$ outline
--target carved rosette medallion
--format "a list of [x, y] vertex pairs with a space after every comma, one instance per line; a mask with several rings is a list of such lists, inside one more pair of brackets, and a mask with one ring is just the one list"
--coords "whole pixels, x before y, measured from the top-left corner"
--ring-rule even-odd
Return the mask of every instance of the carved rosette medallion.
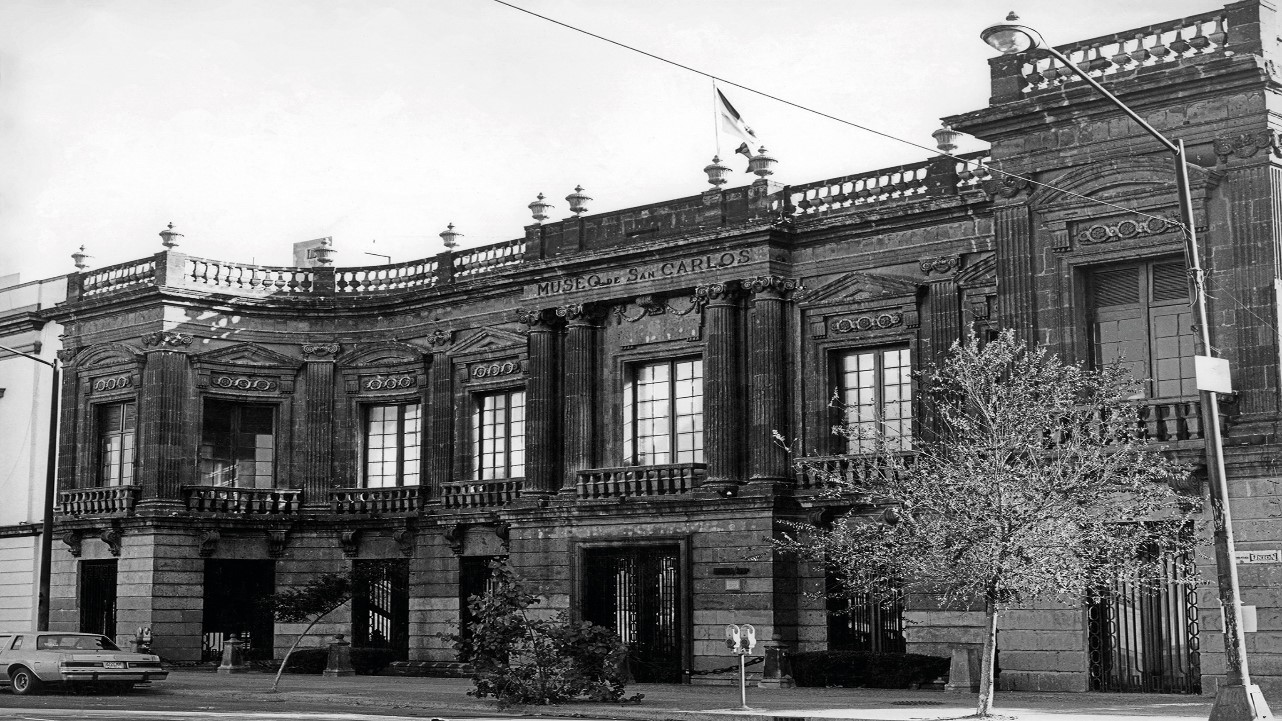
[[193, 336], [189, 334], [167, 331], [160, 331], [146, 334], [141, 337], [141, 341], [144, 346], [148, 348], [157, 347], [170, 347], [175, 348], [189, 346], [193, 343]]
[[371, 391], [387, 391], [404, 390], [417, 386], [417, 380], [414, 375], [407, 374], [405, 375], [398, 375], [376, 376], [364, 379], [362, 383], [364, 390]]
[[1131, 219], [1130, 218], [1115, 222], [1094, 224], [1078, 232], [1075, 237], [1078, 242], [1085, 244], [1098, 244], [1156, 235], [1174, 231], [1180, 228], [1181, 223], [1173, 217], [1144, 217]]
[[524, 366], [521, 361], [513, 359], [504, 361], [484, 362], [472, 364], [468, 370], [468, 376], [475, 380], [485, 380], [523, 373]]
[[328, 343], [307, 343], [301, 344], [302, 353], [305, 359], [310, 360], [331, 360], [338, 354], [341, 349], [341, 345], [336, 342], [330, 342]]
[[105, 392], [129, 388], [133, 385], [133, 380], [131, 375], [127, 374], [122, 375], [96, 378], [92, 381], [91, 391], [96, 393]]
[[229, 390], [252, 392], [276, 392], [279, 388], [278, 382], [274, 380], [244, 376], [214, 375], [210, 378], [209, 384], [214, 387]]

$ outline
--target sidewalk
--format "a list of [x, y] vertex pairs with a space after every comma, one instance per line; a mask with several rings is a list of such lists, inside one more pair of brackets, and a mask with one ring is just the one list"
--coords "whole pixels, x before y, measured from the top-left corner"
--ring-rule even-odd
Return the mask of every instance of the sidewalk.
[[[749, 711], [739, 710], [738, 687], [635, 684], [628, 687], [627, 694], [644, 693], [640, 704], [579, 703], [544, 707], [513, 707], [501, 712], [492, 700], [477, 700], [465, 694], [472, 686], [468, 679], [376, 677], [364, 676], [341, 678], [289, 674], [283, 677], [279, 694], [268, 693], [273, 676], [263, 673], [224, 675], [203, 671], [173, 671], [167, 681], [155, 684], [153, 694], [212, 699], [233, 695], [238, 699], [278, 703], [323, 704], [407, 715], [464, 713], [477, 714], [497, 713], [635, 719], [650, 721], [798, 721], [805, 719], [854, 719], [870, 721], [896, 721], [957, 718], [974, 713], [976, 695], [928, 691], [873, 689], [748, 689]], [[1213, 701], [1210, 697], [1170, 695], [998, 692], [995, 713], [1022, 721], [1069, 721], [1147, 719], [1207, 719]]]

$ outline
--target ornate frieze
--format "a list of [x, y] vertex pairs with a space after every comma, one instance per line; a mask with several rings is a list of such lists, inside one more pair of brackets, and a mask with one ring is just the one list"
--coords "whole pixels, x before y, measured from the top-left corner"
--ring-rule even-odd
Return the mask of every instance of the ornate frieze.
[[507, 360], [475, 363], [468, 366], [468, 377], [473, 380], [489, 380], [523, 373], [525, 369], [523, 363], [516, 358]]
[[97, 393], [126, 389], [134, 386], [134, 380], [132, 374], [122, 374], [96, 378], [92, 380], [90, 388], [92, 392]]
[[634, 304], [639, 312], [633, 313], [628, 312], [633, 304], [622, 304], [614, 306], [612, 310], [616, 325], [626, 321], [630, 323], [634, 323], [644, 318], [662, 315], [670, 312], [677, 316], [684, 316], [699, 310], [703, 305], [695, 298], [687, 298], [684, 310], [673, 305], [668, 298], [657, 298], [651, 294], [636, 297]]
[[279, 383], [274, 380], [260, 377], [221, 375], [214, 374], [210, 376], [209, 385], [216, 388], [252, 392], [273, 393], [279, 391]]
[[1229, 156], [1245, 159], [1254, 156], [1257, 152], [1264, 150], [1277, 157], [1282, 157], [1282, 150], [1277, 133], [1271, 129], [1247, 133], [1232, 138], [1217, 138], [1214, 142], [1215, 152], [1221, 163], [1226, 162]]
[[361, 385], [362, 390], [371, 391], [394, 391], [410, 389], [417, 385], [417, 378], [411, 374], [397, 374], [395, 375], [379, 375], [362, 378]]
[[141, 337], [141, 341], [144, 346], [148, 348], [155, 347], [183, 347], [190, 346], [193, 341], [193, 336], [189, 334], [167, 331], [161, 331], [146, 334]]
[[929, 276], [931, 273], [942, 274], [950, 273], [957, 270], [960, 265], [960, 259], [955, 256], [943, 256], [935, 258], [922, 259], [919, 264], [921, 271]]
[[1182, 224], [1174, 217], [1139, 216], [1118, 221], [1096, 223], [1078, 231], [1074, 236], [1077, 242], [1084, 244], [1095, 244], [1106, 243], [1158, 235], [1178, 230]]
[[840, 334], [860, 332], [867, 332], [875, 330], [884, 330], [902, 325], [904, 321], [904, 314], [898, 311], [854, 316], [848, 316], [832, 320], [829, 325], [830, 332]]
[[306, 360], [324, 360], [333, 359], [341, 351], [341, 345], [336, 342], [329, 342], [327, 343], [305, 343], [301, 345], [302, 354]]

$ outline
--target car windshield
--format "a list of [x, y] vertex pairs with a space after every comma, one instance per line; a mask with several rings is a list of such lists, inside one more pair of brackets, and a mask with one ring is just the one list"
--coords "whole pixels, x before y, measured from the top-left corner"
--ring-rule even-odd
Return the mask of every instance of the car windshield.
[[119, 649], [112, 641], [102, 636], [74, 635], [43, 635], [37, 638], [37, 650], [67, 650], [90, 651], [98, 650], [109, 651], [118, 651]]

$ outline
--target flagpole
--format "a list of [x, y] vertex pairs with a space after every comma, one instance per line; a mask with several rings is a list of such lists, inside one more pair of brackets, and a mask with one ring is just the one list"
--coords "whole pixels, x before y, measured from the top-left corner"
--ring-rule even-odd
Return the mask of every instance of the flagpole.
[[715, 79], [712, 80], [713, 94], [713, 102], [714, 106], [713, 110], [714, 128], [714, 142], [716, 149], [716, 156], [719, 157], [721, 151], [720, 147], [719, 116], [717, 93], [718, 91]]

